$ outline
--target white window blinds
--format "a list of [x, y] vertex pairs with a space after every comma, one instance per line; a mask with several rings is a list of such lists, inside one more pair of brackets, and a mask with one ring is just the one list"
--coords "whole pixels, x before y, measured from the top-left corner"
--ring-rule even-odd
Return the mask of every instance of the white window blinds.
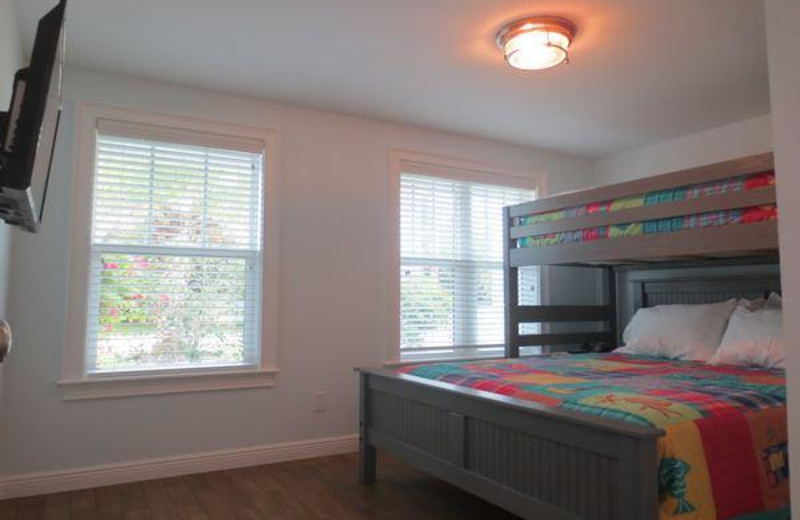
[[[233, 149], [191, 144], [192, 133], [176, 131], [174, 143], [165, 129], [152, 132], [158, 139], [149, 139], [147, 126], [115, 133], [100, 128], [97, 139], [94, 184], [86, 368], [89, 373], [252, 365], [259, 363], [263, 198], [263, 151], [255, 152], [252, 143]], [[207, 142], [198, 134], [198, 143]]]
[[[401, 358], [493, 355], [501, 352], [504, 341], [503, 224], [502, 207], [535, 199], [537, 193], [532, 190], [412, 174], [401, 174], [400, 183], [400, 328]], [[538, 270], [531, 270], [524, 275], [520, 297], [527, 303], [539, 302], [539, 283]]]

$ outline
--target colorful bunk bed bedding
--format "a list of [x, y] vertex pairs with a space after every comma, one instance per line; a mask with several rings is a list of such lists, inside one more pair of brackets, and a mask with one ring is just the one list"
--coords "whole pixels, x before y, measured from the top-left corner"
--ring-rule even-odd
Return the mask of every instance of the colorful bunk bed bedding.
[[[517, 240], [517, 247], [537, 247], [575, 243], [602, 239], [635, 236], [645, 234], [677, 232], [686, 229], [737, 224], [744, 224], [777, 219], [777, 209], [775, 205], [768, 205], [650, 220], [524, 237]], [[515, 225], [522, 226], [547, 222], [552, 222], [594, 214], [611, 213], [623, 210], [700, 198], [715, 195], [722, 195], [772, 186], [775, 182], [775, 175], [772, 171], [739, 176], [717, 181], [681, 187], [587, 204], [563, 209], [519, 217], [516, 220]]]
[[789, 501], [785, 382], [784, 371], [707, 365], [699, 362], [670, 360], [613, 354], [558, 355], [544, 357], [409, 365], [399, 368], [398, 372], [534, 402], [553, 407], [664, 429], [667, 435], [659, 439], [660, 468], [658, 478], [662, 520], [786, 520], [789, 516]]

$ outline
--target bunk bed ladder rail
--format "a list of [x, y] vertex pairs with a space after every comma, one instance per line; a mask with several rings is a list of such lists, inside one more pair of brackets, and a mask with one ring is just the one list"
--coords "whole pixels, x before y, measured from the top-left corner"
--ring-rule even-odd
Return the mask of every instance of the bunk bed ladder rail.
[[[617, 336], [617, 291], [616, 272], [612, 266], [599, 266], [595, 268], [603, 270], [606, 305], [519, 305], [519, 267], [511, 264], [511, 252], [514, 247], [514, 241], [510, 232], [513, 222], [509, 207], [504, 209], [504, 247], [505, 315], [505, 357], [516, 358], [520, 356], [521, 347], [534, 346], [551, 348], [556, 347], [592, 345], [603, 343], [612, 348], [616, 346]], [[556, 324], [604, 323], [603, 331], [567, 332], [541, 332], [537, 334], [520, 334], [520, 324], [537, 323], [541, 325]]]

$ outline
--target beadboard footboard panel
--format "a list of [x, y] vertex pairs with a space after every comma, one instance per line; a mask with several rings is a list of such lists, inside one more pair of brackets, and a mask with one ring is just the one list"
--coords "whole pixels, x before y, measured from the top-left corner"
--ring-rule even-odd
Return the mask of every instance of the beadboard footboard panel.
[[566, 520], [658, 520], [657, 469], [657, 440], [664, 431], [554, 409], [502, 396], [382, 370], [361, 370], [360, 478], [363, 484], [371, 484], [376, 478], [376, 449], [382, 450], [527, 519]]

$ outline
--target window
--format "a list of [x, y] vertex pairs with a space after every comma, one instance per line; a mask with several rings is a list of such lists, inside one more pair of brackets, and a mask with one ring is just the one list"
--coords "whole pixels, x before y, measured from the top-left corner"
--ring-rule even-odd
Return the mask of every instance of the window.
[[[454, 176], [437, 176], [407, 173], [401, 168], [399, 176], [399, 237], [400, 259], [399, 270], [400, 360], [411, 360], [423, 358], [489, 356], [502, 354], [504, 339], [503, 221], [502, 207], [535, 199], [536, 189], [504, 185], [502, 176], [483, 175], [479, 182], [473, 179], [463, 180]], [[539, 302], [539, 282], [538, 269], [530, 269], [521, 274], [521, 301], [532, 304]], [[413, 171], [426, 168], [408, 168]]]
[[264, 291], [271, 291], [270, 283], [262, 283], [265, 260], [265, 194], [271, 195], [266, 177], [267, 141], [251, 138], [96, 117], [90, 145], [93, 157], [91, 174], [91, 199], [86, 218], [88, 255], [82, 279], [88, 289], [83, 302], [82, 356], [69, 375], [73, 379], [182, 375], [261, 370], [267, 368], [262, 339]]

